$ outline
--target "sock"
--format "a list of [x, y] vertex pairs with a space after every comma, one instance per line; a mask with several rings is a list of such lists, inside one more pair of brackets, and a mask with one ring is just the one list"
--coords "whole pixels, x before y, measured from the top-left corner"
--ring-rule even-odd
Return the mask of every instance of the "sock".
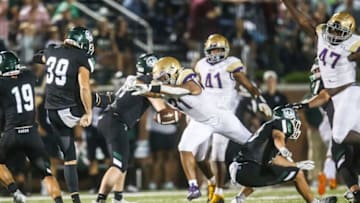
[[61, 197], [57, 197], [54, 199], [55, 203], [63, 203], [62, 197], [60, 196]]
[[80, 198], [78, 193], [72, 193], [71, 196], [72, 202], [75, 203], [81, 203]]
[[123, 192], [121, 191], [114, 191], [114, 199], [118, 201], [121, 201], [123, 198]]
[[104, 203], [107, 198], [107, 195], [103, 194], [101, 194], [99, 193], [96, 200], [98, 202], [103, 201]]
[[193, 186], [198, 186], [197, 180], [196, 179], [192, 179], [188, 181], [189, 186], [195, 185]]
[[223, 189], [221, 188], [216, 187], [215, 190], [215, 194], [222, 195], [223, 195]]
[[65, 165], [64, 168], [64, 175], [67, 186], [70, 193], [77, 193], [78, 191], [79, 186], [78, 181], [77, 166], [75, 165]]
[[331, 158], [327, 158], [324, 163], [324, 172], [328, 180], [329, 179], [335, 179], [336, 177], [336, 172], [335, 163]]
[[208, 180], [208, 184], [211, 185], [215, 185], [216, 184], [216, 180], [214, 175], [213, 177], [212, 177]]
[[237, 195], [237, 198], [242, 199], [244, 199], [244, 201], [246, 197], [245, 194], [241, 193]]
[[17, 183], [12, 182], [14, 183], [10, 183], [7, 187], [8, 191], [11, 193], [15, 193], [18, 188], [16, 184]]

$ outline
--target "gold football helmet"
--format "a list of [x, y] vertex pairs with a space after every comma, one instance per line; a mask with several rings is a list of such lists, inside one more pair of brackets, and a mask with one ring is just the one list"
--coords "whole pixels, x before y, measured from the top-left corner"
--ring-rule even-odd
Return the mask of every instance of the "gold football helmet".
[[334, 14], [327, 23], [326, 26], [325, 34], [325, 38], [328, 42], [332, 44], [337, 45], [351, 37], [352, 34], [355, 30], [355, 26], [356, 26], [354, 17], [349, 13], [345, 12], [340, 12]]
[[[207, 39], [205, 43], [204, 51], [205, 55], [210, 63], [217, 63], [223, 60], [228, 57], [230, 49], [228, 40], [223, 35], [217, 34], [211, 34]], [[211, 51], [215, 49], [219, 49], [220, 51], [217, 52]]]
[[181, 64], [180, 63], [176, 58], [172, 57], [162, 57], [155, 63], [153, 67], [153, 72], [152, 70], [154, 80], [160, 81], [164, 84], [166, 84], [175, 85], [179, 74], [179, 72], [182, 68]]

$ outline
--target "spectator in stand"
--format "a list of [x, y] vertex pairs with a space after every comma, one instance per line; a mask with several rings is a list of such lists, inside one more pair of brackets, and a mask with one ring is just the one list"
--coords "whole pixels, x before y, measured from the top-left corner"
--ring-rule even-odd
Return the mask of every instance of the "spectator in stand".
[[64, 17], [64, 13], [65, 11], [69, 11], [70, 17], [73, 19], [75, 19], [79, 17], [80, 15], [78, 8], [74, 5], [74, 2], [77, 0], [64, 0], [58, 5], [54, 14], [51, 21], [54, 22], [58, 21], [58, 20], [63, 18]]
[[265, 99], [270, 108], [274, 108], [277, 106], [284, 105], [288, 103], [286, 96], [279, 91], [278, 92], [277, 86], [278, 88], [278, 83], [277, 78], [278, 80], [277, 74], [273, 71], [266, 71], [263, 76], [263, 80], [266, 86], [266, 90], [262, 95]]
[[112, 30], [108, 21], [104, 19], [104, 21], [98, 23], [97, 30], [94, 34], [94, 38], [95, 44], [96, 49], [95, 50], [96, 60], [100, 68], [96, 73], [97, 82], [100, 84], [104, 84], [108, 83], [112, 75], [115, 71], [116, 67], [116, 65], [114, 62], [115, 56], [116, 58], [115, 44], [113, 36]]
[[174, 181], [176, 177], [176, 173], [173, 172], [178, 169], [177, 160], [177, 137], [176, 135], [177, 129], [176, 125], [163, 125], [159, 124], [154, 121], [155, 111], [152, 108], [147, 115], [147, 122], [146, 128], [150, 135], [149, 139], [152, 159], [153, 160], [151, 177], [150, 178], [149, 189], [153, 190], [158, 189], [172, 190], [175, 189]]
[[205, 41], [206, 37], [211, 34], [217, 32], [217, 19], [221, 14], [221, 10], [216, 0], [192, 0], [190, 3], [190, 10], [188, 22], [188, 28], [186, 36], [189, 40], [189, 45], [188, 45], [190, 49], [200, 51], [202, 46], [202, 42]]
[[114, 40], [116, 57], [117, 61], [116, 63], [116, 67], [118, 71], [122, 71], [124, 75], [126, 75], [133, 74], [135, 71], [133, 65], [133, 56], [132, 54], [134, 50], [133, 49], [133, 41], [131, 36], [128, 31], [128, 24], [124, 17], [119, 17], [116, 22], [114, 30], [115, 30], [114, 35]]
[[45, 47], [47, 47], [52, 44], [61, 44], [62, 42], [60, 38], [59, 31], [59, 30], [57, 26], [53, 26], [49, 27], [49, 28], [46, 33], [46, 40]]
[[8, 43], [9, 25], [9, 20], [7, 19], [8, 7], [8, 0], [1, 0], [0, 3], [0, 39], [1, 43], [5, 45]]
[[29, 22], [35, 25], [36, 30], [39, 32], [43, 31], [50, 23], [50, 17], [48, 12], [44, 5], [41, 2], [41, 0], [31, 0], [31, 4], [25, 4], [21, 9], [19, 15], [19, 20], [22, 22]]
[[320, 24], [326, 22], [329, 18], [329, 16], [327, 12], [328, 11], [327, 4], [324, 2], [320, 2], [322, 1], [318, 2], [317, 7], [316, 5], [316, 9], [313, 15], [313, 19], [314, 19], [316, 24]]
[[17, 41], [18, 45], [17, 49], [19, 52], [19, 57], [22, 62], [23, 63], [27, 64], [31, 62], [33, 57], [35, 53], [34, 48], [35, 50], [35, 41], [36, 29], [34, 25], [32, 23], [28, 22], [24, 22], [20, 24], [19, 28], [19, 32], [17, 37]]

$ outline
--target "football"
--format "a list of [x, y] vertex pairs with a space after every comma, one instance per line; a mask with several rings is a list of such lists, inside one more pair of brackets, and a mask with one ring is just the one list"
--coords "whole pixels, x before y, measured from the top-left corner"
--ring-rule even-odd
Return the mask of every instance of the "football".
[[163, 125], [167, 125], [177, 123], [179, 121], [180, 115], [181, 113], [178, 111], [171, 108], [166, 108], [156, 113], [154, 118], [156, 122]]

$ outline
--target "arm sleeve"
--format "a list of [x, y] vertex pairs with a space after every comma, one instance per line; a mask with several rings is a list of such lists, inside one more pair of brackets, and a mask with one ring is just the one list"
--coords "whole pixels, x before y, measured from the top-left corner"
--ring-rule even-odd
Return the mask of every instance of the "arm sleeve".
[[243, 64], [240, 59], [236, 58], [237, 57], [232, 57], [232, 59], [227, 68], [226, 67], [226, 71], [231, 73], [240, 72], [245, 72], [245, 68]]

